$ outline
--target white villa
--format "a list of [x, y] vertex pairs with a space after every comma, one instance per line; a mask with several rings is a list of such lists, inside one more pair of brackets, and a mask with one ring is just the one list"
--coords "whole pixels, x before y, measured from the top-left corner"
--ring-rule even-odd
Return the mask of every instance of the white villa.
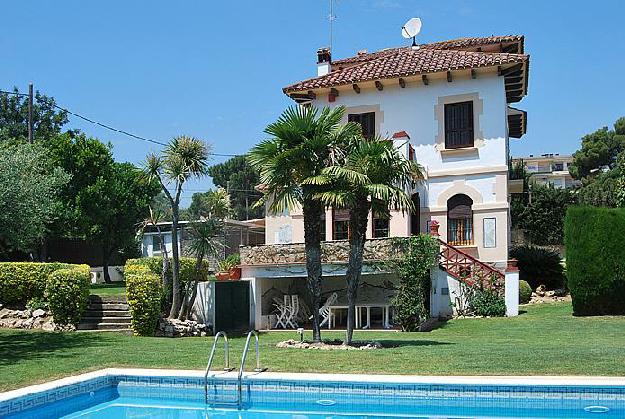
[[[503, 274], [507, 266], [510, 227], [508, 164], [510, 138], [521, 138], [526, 128], [526, 112], [512, 107], [527, 94], [529, 58], [524, 52], [524, 36], [493, 36], [484, 38], [465, 38], [411, 47], [390, 48], [370, 53], [362, 51], [350, 58], [333, 60], [328, 49], [320, 49], [317, 54], [317, 76], [285, 87], [283, 92], [302, 106], [346, 106], [346, 120], [361, 122], [365, 135], [379, 134], [392, 140], [407, 159], [415, 159], [424, 169], [428, 179], [410, 193], [419, 210], [411, 214], [393, 213], [390, 221], [370, 215], [366, 259], [377, 260], [386, 249], [383, 238], [427, 233], [433, 220], [439, 224], [441, 240], [450, 246], [442, 246], [448, 258], [446, 268], [433, 276], [431, 306], [432, 315], [449, 315], [457, 284], [453, 269], [470, 269], [475, 266]], [[301, 209], [266, 216], [265, 246], [241, 248], [243, 279], [251, 281], [251, 321], [258, 329], [271, 327], [275, 301], [285, 295], [297, 295], [304, 300], [306, 293], [306, 273], [303, 256], [304, 229]], [[339, 298], [335, 306], [339, 325], [345, 286], [344, 280], [348, 214], [344, 211], [328, 209], [325, 214], [324, 275], [324, 297], [337, 293]], [[389, 301], [394, 292], [392, 275], [378, 271], [374, 265], [364, 268], [359, 300], [367, 313], [367, 320], [360, 319], [361, 325], [372, 326], [371, 317], [379, 319], [381, 325], [388, 326], [390, 314]], [[509, 314], [514, 314], [517, 295], [509, 298]], [[461, 259], [460, 266], [448, 261]]]

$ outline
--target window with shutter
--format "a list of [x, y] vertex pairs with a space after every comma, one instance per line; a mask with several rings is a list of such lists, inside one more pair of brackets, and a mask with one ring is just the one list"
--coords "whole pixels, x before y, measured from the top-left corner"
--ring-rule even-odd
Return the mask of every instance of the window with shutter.
[[333, 223], [332, 240], [344, 240], [348, 239], [349, 233], [349, 210], [333, 210], [332, 217], [333, 215]]
[[366, 112], [368, 113], [354, 114], [348, 114], [348, 122], [356, 122], [360, 124], [362, 128], [362, 133], [365, 138], [373, 138], [375, 135], [375, 112]]
[[451, 149], [469, 147], [473, 147], [474, 143], [474, 130], [473, 101], [448, 104], [445, 105], [445, 149]]

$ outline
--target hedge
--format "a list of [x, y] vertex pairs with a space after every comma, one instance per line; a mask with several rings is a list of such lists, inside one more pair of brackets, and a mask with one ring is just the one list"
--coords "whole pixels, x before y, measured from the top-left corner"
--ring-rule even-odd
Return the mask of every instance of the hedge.
[[124, 271], [124, 275], [126, 282], [126, 288], [127, 298], [131, 316], [131, 323], [135, 335], [152, 336], [156, 329], [158, 320], [160, 316], [160, 311], [162, 296], [162, 282], [160, 277], [146, 266], [138, 264], [127, 264]]
[[568, 285], [572, 298], [574, 315], [592, 315], [625, 314], [625, 258], [622, 253], [625, 246], [625, 209], [616, 209], [589, 207], [571, 207], [567, 212], [565, 223], [565, 240], [567, 259], [567, 271]]
[[70, 268], [56, 270], [49, 275], [46, 285], [45, 292], [45, 298], [48, 302], [49, 308], [52, 313], [55, 323], [63, 325], [67, 324], [76, 325], [78, 324], [87, 305], [90, 292], [90, 270], [88, 265], [75, 265]]
[[45, 263], [23, 262], [0, 262], [0, 303], [8, 306], [19, 305], [24, 306], [31, 298], [43, 299], [47, 280], [51, 273], [60, 269], [66, 269], [79, 265], [74, 265], [62, 263]]
[[[143, 257], [145, 258], [134, 259], [130, 259], [126, 261], [125, 269], [132, 266], [143, 266], [148, 268], [152, 272], [161, 277], [162, 273], [162, 257]], [[186, 283], [195, 279], [196, 272], [195, 268], [196, 262], [196, 258], [182, 257], [180, 260], [180, 280], [182, 284]], [[199, 281], [204, 281], [208, 280], [209, 264], [205, 259], [203, 262], [202, 277]], [[171, 279], [171, 271], [173, 262], [170, 257], [168, 277]]]

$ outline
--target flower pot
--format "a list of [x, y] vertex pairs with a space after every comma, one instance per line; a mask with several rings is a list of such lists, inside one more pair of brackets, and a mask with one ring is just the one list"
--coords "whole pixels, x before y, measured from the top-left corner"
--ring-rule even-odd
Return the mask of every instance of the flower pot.
[[220, 281], [228, 280], [229, 278], [229, 272], [225, 271], [226, 272], [219, 272], [215, 273], [215, 278]]
[[230, 280], [239, 280], [241, 277], [241, 273], [242, 271], [240, 267], [233, 267], [235, 268], [230, 268], [228, 272]]

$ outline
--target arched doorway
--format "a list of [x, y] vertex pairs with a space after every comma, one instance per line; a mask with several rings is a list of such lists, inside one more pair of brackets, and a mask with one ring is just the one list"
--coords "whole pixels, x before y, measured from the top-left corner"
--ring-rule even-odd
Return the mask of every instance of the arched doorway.
[[464, 194], [456, 194], [447, 201], [447, 242], [452, 245], [474, 245], [473, 222], [473, 217], [472, 210], [473, 200], [468, 196]]
[[411, 195], [411, 200], [413, 204], [414, 208], [410, 215], [410, 235], [416, 235], [420, 234], [420, 198], [418, 192]]

